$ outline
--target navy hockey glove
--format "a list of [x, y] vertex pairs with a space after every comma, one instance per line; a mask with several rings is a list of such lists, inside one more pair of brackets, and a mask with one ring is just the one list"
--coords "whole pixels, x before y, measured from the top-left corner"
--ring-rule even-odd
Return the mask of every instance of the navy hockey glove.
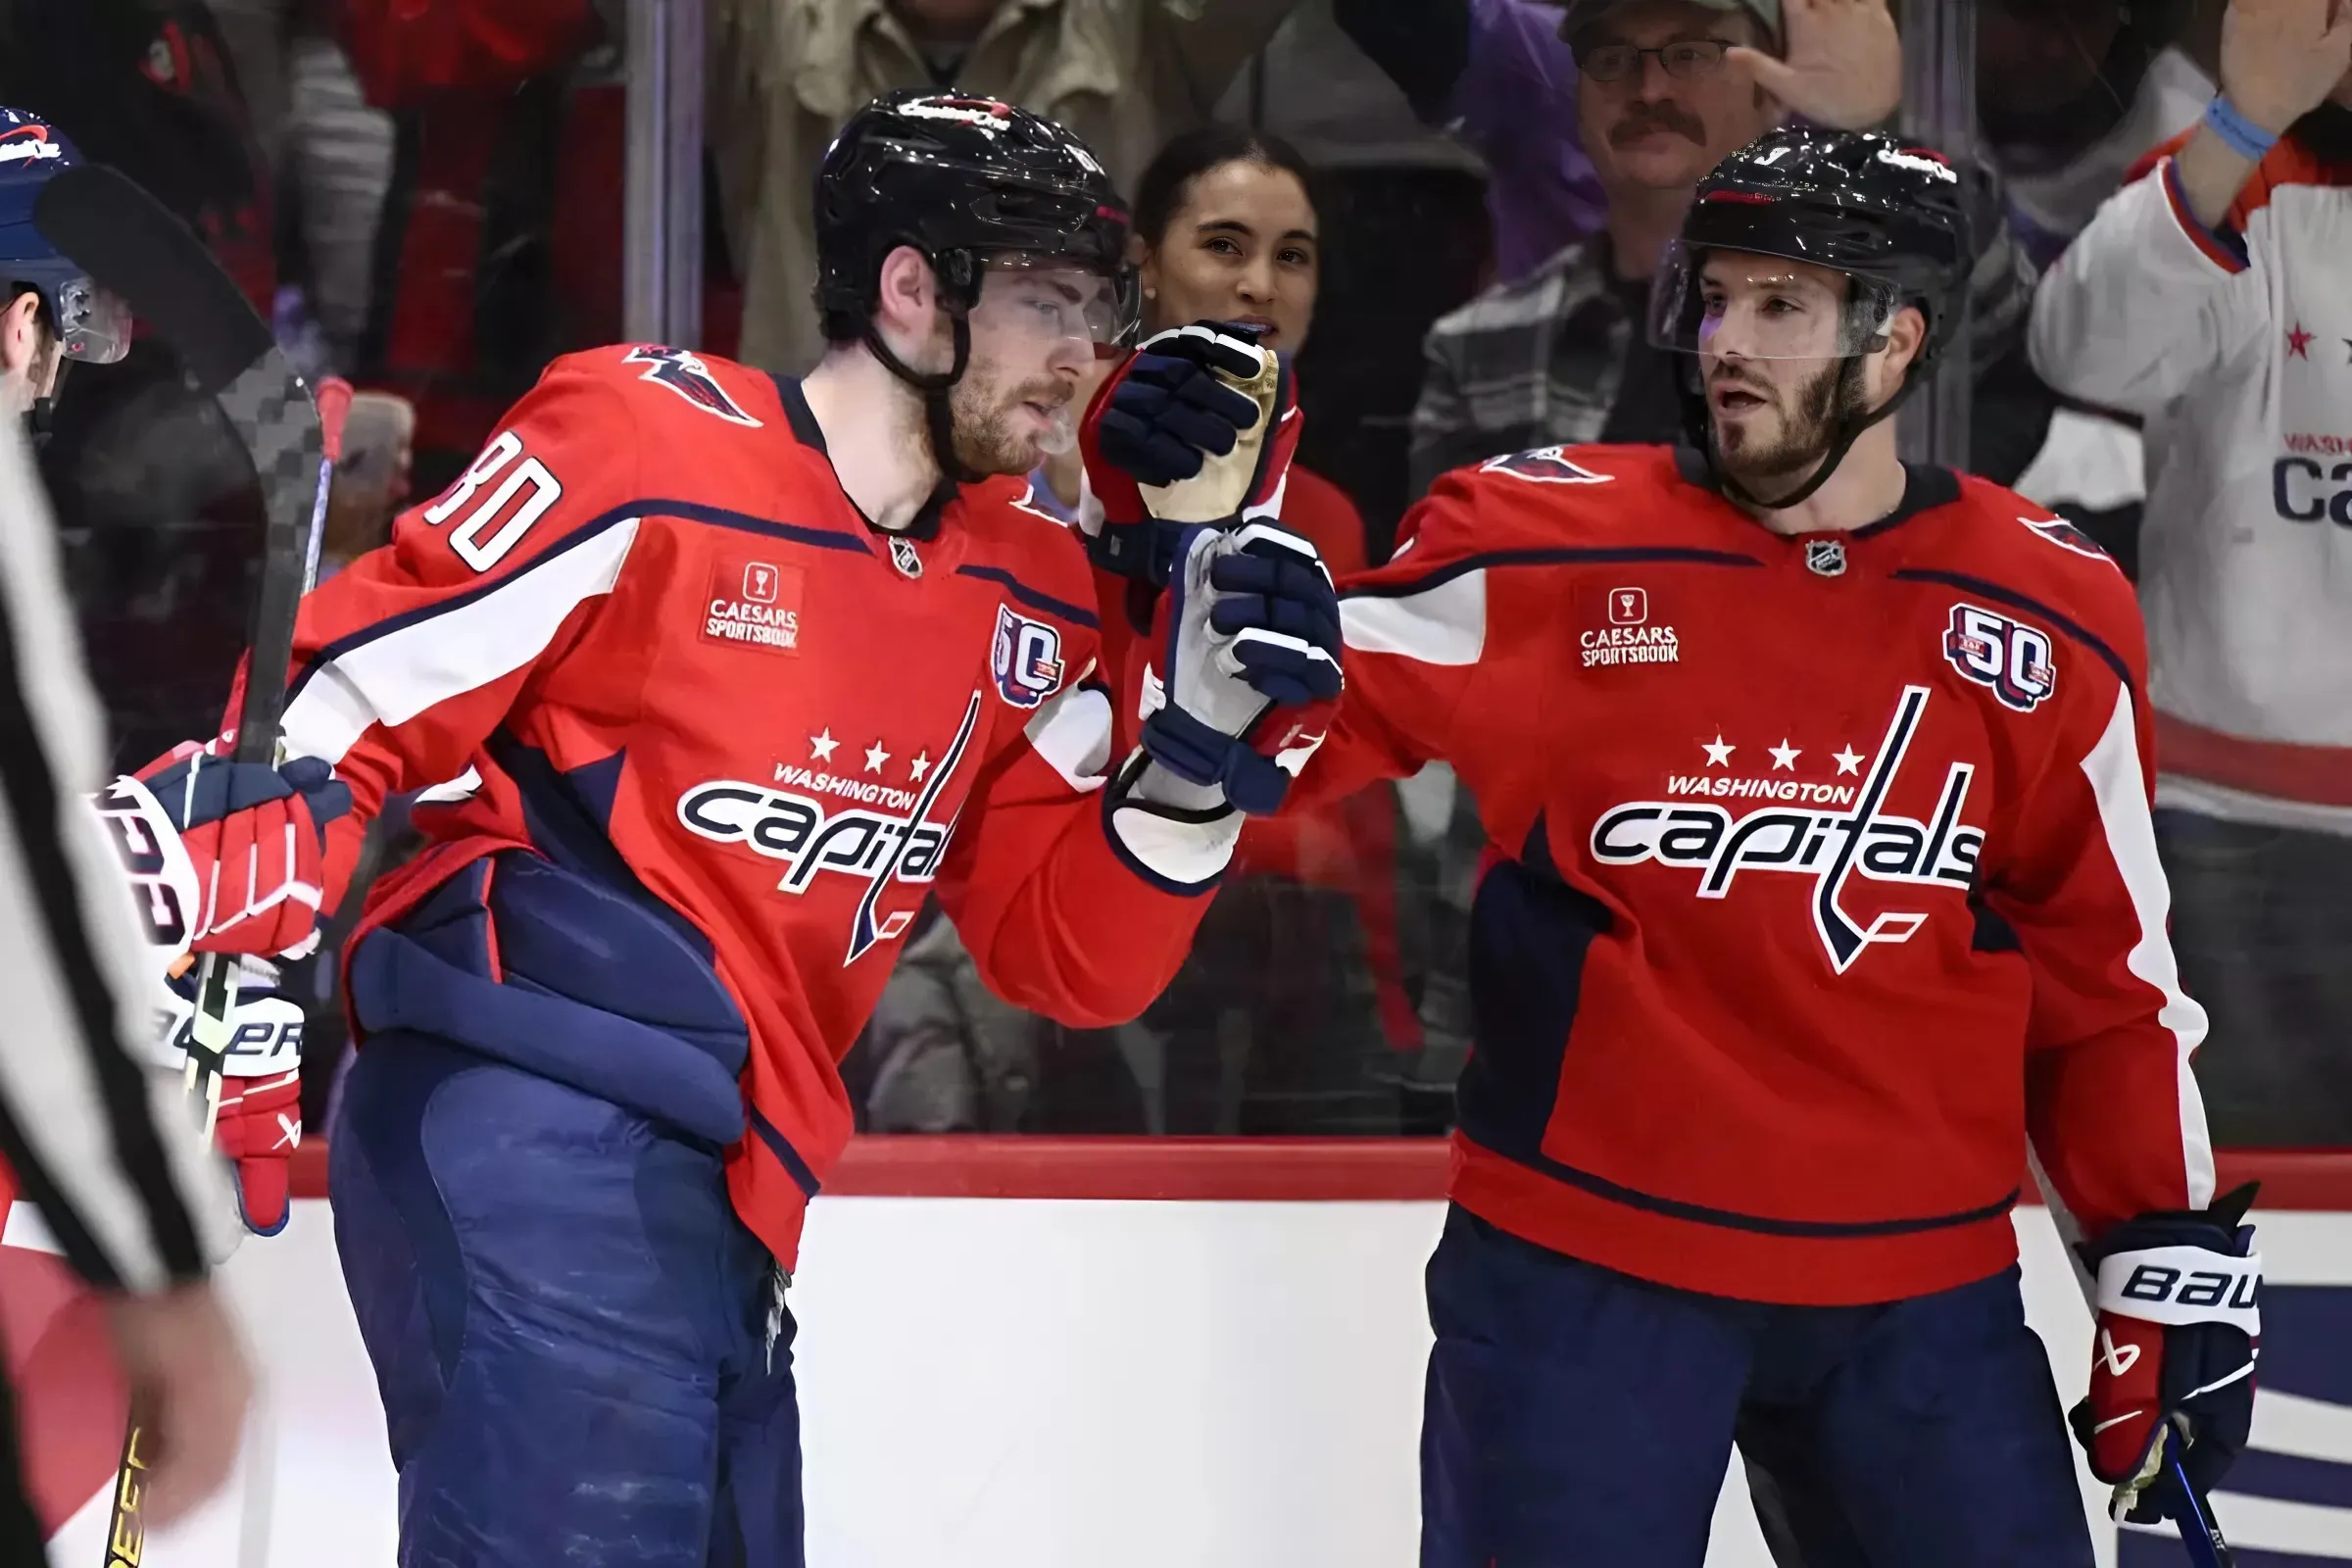
[[2250, 1439], [2259, 1335], [2260, 1257], [2252, 1251], [2254, 1229], [2242, 1222], [2258, 1189], [2248, 1183], [2202, 1211], [2145, 1213], [2081, 1249], [2096, 1278], [2094, 1342], [2089, 1395], [2070, 1415], [2095, 1477], [2116, 1488], [2115, 1516], [2149, 1525], [2181, 1513], [2174, 1489], [2155, 1484], [2164, 1466], [2167, 1434], [2179, 1433], [2187, 1479], [2202, 1495], [2217, 1484]]
[[1170, 803], [1204, 808], [1224, 805], [1254, 815], [1278, 809], [1289, 785], [1319, 744], [1343, 685], [1338, 602], [1328, 572], [1308, 541], [1266, 523], [1253, 523], [1229, 532], [1203, 525], [1191, 526], [1180, 536], [1178, 565], [1161, 605], [1160, 682], [1147, 672], [1142, 747], [1152, 761], [1194, 789], [1191, 797]]
[[1098, 566], [1158, 585], [1169, 578], [1182, 526], [1193, 523], [1227, 525], [1275, 514], [1298, 432], [1295, 380], [1286, 361], [1257, 345], [1247, 328], [1201, 322], [1155, 335], [1144, 343], [1100, 388], [1080, 430], [1090, 503], [1081, 504], [1081, 527]]

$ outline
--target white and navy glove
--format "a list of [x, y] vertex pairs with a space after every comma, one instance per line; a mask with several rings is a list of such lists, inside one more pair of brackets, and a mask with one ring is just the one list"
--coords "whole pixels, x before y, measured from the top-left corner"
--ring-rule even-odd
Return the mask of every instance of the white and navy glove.
[[1279, 808], [1288, 786], [1320, 743], [1343, 686], [1339, 609], [1331, 578], [1310, 542], [1268, 523], [1252, 523], [1231, 531], [1196, 524], [1180, 535], [1176, 570], [1155, 613], [1158, 655], [1145, 681], [1141, 757], [1151, 764], [1132, 792], [1147, 802], [1189, 810], [1268, 814]]
[[2254, 1230], [2243, 1222], [2258, 1188], [2248, 1183], [2201, 1211], [2155, 1212], [2125, 1222], [2081, 1250], [2097, 1281], [2090, 1395], [2071, 1412], [2072, 1423], [2095, 1477], [2115, 1488], [2115, 1517], [2147, 1524], [2180, 1516], [2185, 1502], [2157, 1482], [2165, 1469], [2168, 1443], [2178, 1440], [2185, 1477], [2201, 1495], [2211, 1491], [2249, 1442], [2260, 1328], [2261, 1259], [2252, 1250]]
[[1183, 526], [1196, 523], [1229, 526], [1275, 516], [1299, 431], [1295, 379], [1287, 361], [1258, 345], [1250, 328], [1200, 321], [1152, 336], [1103, 381], [1082, 423], [1080, 435], [1087, 481], [1079, 517], [1092, 560], [1103, 569], [1157, 585], [1170, 578]]
[[[239, 983], [214, 1136], [215, 1148], [233, 1163], [240, 1214], [249, 1230], [260, 1236], [275, 1235], [285, 1227], [290, 1211], [290, 1162], [303, 1133], [300, 1069], [305, 1015], [298, 1004], [279, 994], [277, 967], [256, 957], [240, 958]], [[189, 963], [171, 981], [158, 999], [155, 1022], [158, 1062], [184, 1072], [196, 1001], [197, 965]]]

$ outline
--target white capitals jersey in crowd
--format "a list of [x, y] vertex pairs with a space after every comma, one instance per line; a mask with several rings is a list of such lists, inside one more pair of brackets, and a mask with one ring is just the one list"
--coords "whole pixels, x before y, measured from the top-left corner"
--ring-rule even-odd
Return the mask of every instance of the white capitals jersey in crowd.
[[2063, 393], [2145, 418], [2148, 492], [2141, 547], [2141, 596], [2148, 631], [2160, 774], [2158, 802], [2228, 819], [2352, 834], [2352, 165], [2325, 165], [2292, 139], [2279, 142], [2252, 175], [2217, 233], [2188, 212], [2167, 148], [2112, 198], [2042, 281], [2033, 317], [2033, 363]]

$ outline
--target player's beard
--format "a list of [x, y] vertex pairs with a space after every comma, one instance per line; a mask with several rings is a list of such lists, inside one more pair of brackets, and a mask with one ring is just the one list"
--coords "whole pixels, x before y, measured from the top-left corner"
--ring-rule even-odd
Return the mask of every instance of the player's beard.
[[1009, 385], [988, 367], [975, 363], [956, 385], [951, 398], [957, 460], [969, 470], [983, 475], [1028, 473], [1044, 457], [1039, 437], [1025, 428], [1030, 420], [1022, 405], [1031, 401], [1060, 411], [1069, 403], [1072, 389], [1062, 380], [1051, 376]]
[[1828, 456], [1842, 422], [1863, 413], [1864, 392], [1858, 376], [1848, 374], [1849, 360], [1829, 363], [1819, 373], [1786, 390], [1758, 379], [1739, 378], [1731, 384], [1765, 398], [1779, 418], [1770, 436], [1755, 430], [1755, 416], [1728, 429], [1718, 420], [1715, 431], [1718, 463], [1722, 470], [1752, 496], [1788, 492]]

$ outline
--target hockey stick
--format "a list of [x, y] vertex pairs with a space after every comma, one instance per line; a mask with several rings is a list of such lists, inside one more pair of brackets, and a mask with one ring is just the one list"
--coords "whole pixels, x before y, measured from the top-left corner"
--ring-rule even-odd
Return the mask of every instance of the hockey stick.
[[2194, 1568], [2233, 1568], [2234, 1558], [2213, 1513], [2209, 1500], [2195, 1488], [2185, 1470], [2182, 1456], [2184, 1446], [2177, 1433], [2166, 1435], [2165, 1475], [2179, 1494], [2182, 1511], [2176, 1521], [2182, 1542]]
[[[79, 165], [53, 175], [35, 200], [34, 225], [48, 241], [121, 298], [179, 353], [197, 391], [213, 396], [251, 459], [266, 508], [264, 563], [253, 619], [243, 708], [233, 752], [236, 761], [273, 763], [295, 620], [320, 503], [323, 443], [318, 416], [307, 387], [253, 308], [196, 235], [135, 182], [103, 165]], [[202, 960], [188, 1054], [190, 1091], [202, 1098], [207, 1136], [217, 1114], [236, 989], [236, 958], [207, 954]]]
[[[233, 755], [238, 761], [274, 762], [298, 603], [315, 578], [332, 460], [318, 409], [260, 317], [193, 232], [128, 178], [103, 166], [83, 165], [58, 172], [35, 199], [34, 226], [51, 244], [124, 301], [178, 352], [196, 390], [213, 396], [252, 462], [265, 506], [264, 560], [250, 636], [246, 687]], [[204, 1135], [211, 1138], [218, 1110], [240, 972], [234, 956], [206, 955], [200, 962], [196, 1009], [189, 1028], [188, 1088], [201, 1104]], [[146, 1466], [139, 1449], [148, 1423], [133, 1409], [113, 1493], [106, 1546], [108, 1568], [137, 1568], [144, 1543], [138, 1477]], [[249, 1466], [241, 1561], [266, 1562], [273, 1454], [259, 1454]], [[338, 422], [351, 391], [344, 385], [332, 410]], [[260, 1446], [271, 1441], [265, 1421], [256, 1425]]]

